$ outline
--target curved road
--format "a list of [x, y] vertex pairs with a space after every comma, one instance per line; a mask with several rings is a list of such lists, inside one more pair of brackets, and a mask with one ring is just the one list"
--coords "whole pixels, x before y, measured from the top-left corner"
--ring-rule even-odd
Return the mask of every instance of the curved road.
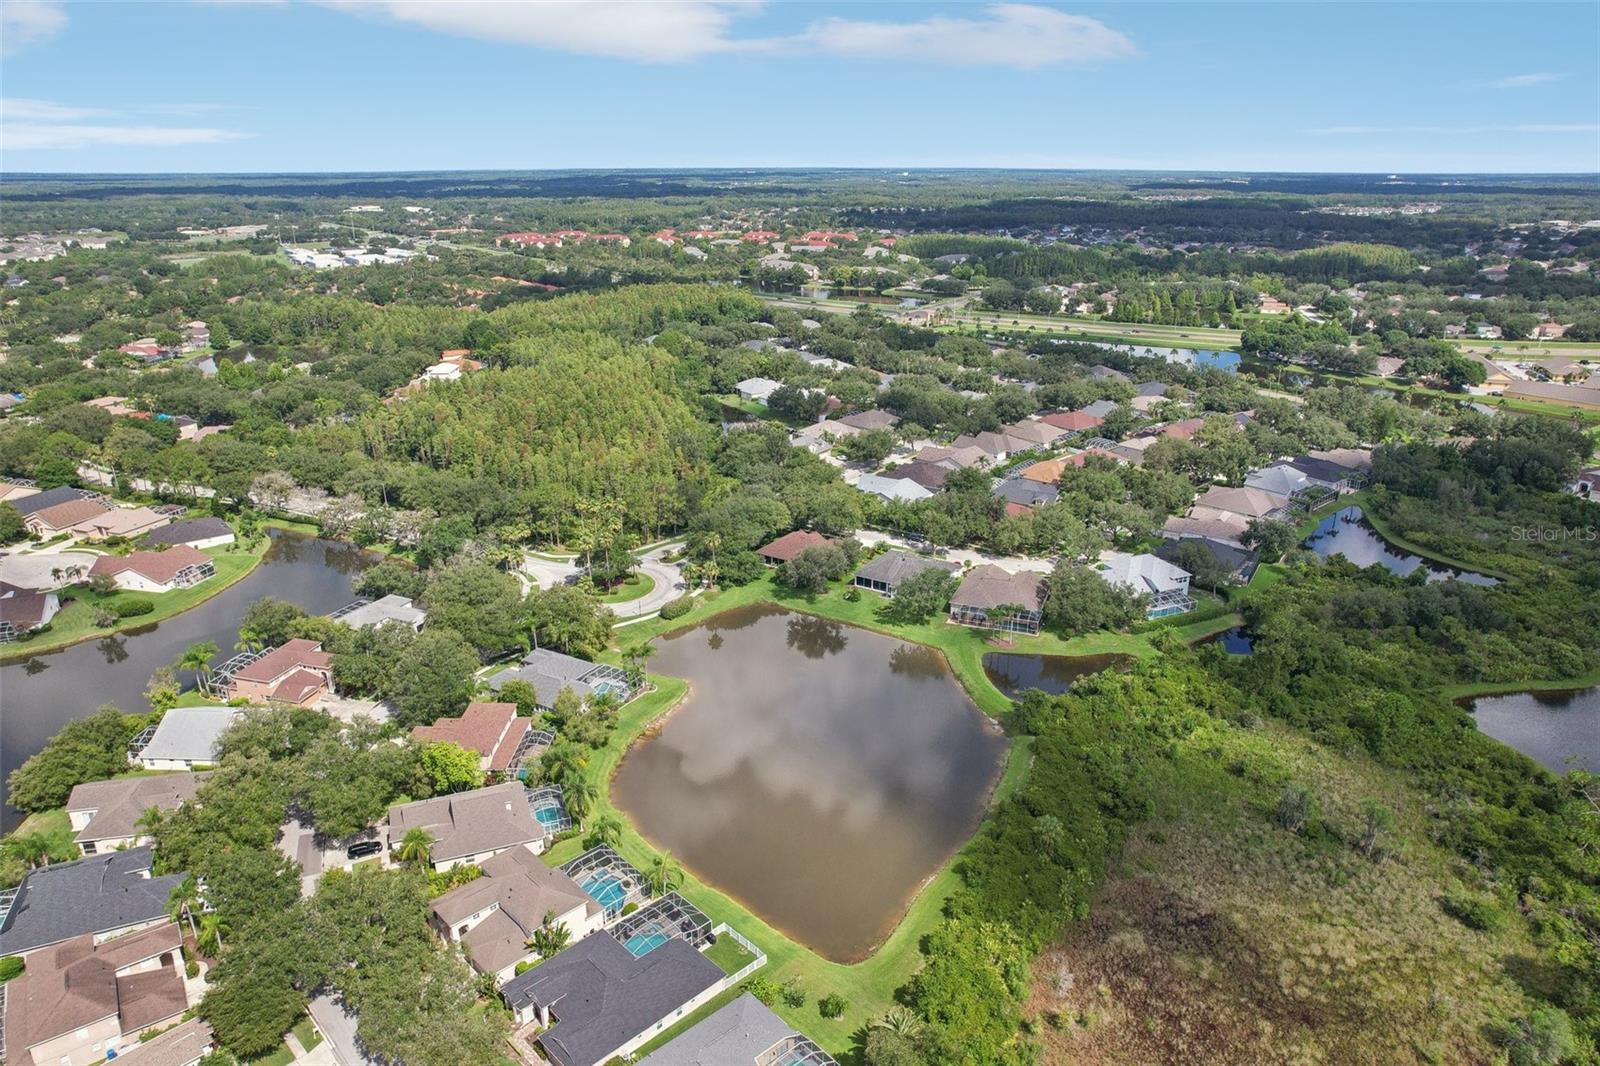
[[[643, 596], [631, 601], [609, 605], [620, 620], [631, 621], [655, 614], [664, 604], [690, 591], [682, 575], [682, 564], [665, 562], [665, 557], [683, 546], [680, 541], [657, 544], [642, 555], [637, 570], [651, 578], [653, 588]], [[541, 589], [572, 580], [581, 571], [574, 557], [564, 560], [539, 555], [525, 554], [519, 580], [536, 585]]]

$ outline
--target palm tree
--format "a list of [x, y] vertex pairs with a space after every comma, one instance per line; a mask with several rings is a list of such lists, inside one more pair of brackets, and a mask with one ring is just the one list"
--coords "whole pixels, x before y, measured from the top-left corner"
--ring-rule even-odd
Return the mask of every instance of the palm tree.
[[1065, 836], [1065, 828], [1060, 819], [1054, 815], [1046, 814], [1034, 819], [1034, 833], [1042, 849], [1050, 858], [1054, 859]]
[[220, 649], [216, 643], [211, 641], [204, 641], [189, 646], [182, 654], [176, 664], [178, 669], [182, 670], [186, 669], [194, 671], [197, 683], [203, 688], [210, 675], [210, 662], [218, 654]]
[[706, 534], [702, 542], [703, 545], [710, 555], [710, 561], [713, 566], [716, 564], [716, 555], [718, 550], [722, 545], [722, 539], [719, 533], [712, 532]]
[[562, 783], [562, 795], [563, 803], [570, 815], [575, 818], [581, 827], [586, 817], [592, 810], [598, 799], [598, 789], [592, 781], [581, 777]]
[[682, 867], [672, 857], [669, 850], [656, 856], [645, 876], [646, 883], [653, 896], [661, 896], [681, 886], [684, 878]]
[[49, 840], [41, 833], [32, 834], [14, 836], [6, 841], [4, 846], [6, 853], [21, 859], [30, 868], [49, 864]]
[[883, 1017], [873, 1024], [873, 1028], [881, 1028], [908, 1038], [917, 1036], [923, 1026], [921, 1020], [912, 1012], [905, 1007], [897, 1006], [890, 1009]]
[[231, 936], [231, 931], [218, 913], [213, 912], [204, 914], [201, 920], [196, 944], [203, 953], [214, 958], [218, 956], [223, 946], [223, 935], [225, 931]]
[[190, 927], [191, 934], [198, 941], [199, 934], [195, 924], [194, 911], [203, 905], [197, 880], [192, 874], [173, 889], [168, 901], [168, 914], [175, 921], [186, 919]]
[[556, 923], [553, 910], [548, 910], [541, 925], [526, 942], [526, 946], [537, 952], [543, 958], [548, 958], [562, 951], [570, 944], [572, 937], [571, 931], [566, 925]]
[[621, 821], [615, 816], [609, 813], [604, 813], [596, 820], [584, 842], [586, 847], [608, 846], [614, 849], [619, 846], [623, 827]]
[[414, 827], [406, 832], [396, 853], [397, 857], [403, 862], [423, 864], [428, 863], [431, 857], [431, 848], [436, 839], [429, 831], [420, 827]]
[[631, 648], [627, 653], [628, 660], [639, 670], [642, 682], [648, 682], [647, 666], [649, 659], [655, 656], [659, 650], [652, 644], [644, 643]]

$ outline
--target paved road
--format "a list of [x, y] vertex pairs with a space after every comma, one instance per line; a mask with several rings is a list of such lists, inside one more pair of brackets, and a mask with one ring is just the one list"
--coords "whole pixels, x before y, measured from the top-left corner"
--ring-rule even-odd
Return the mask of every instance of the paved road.
[[312, 1019], [325, 1038], [324, 1042], [309, 1053], [301, 1062], [318, 1066], [382, 1066], [377, 1061], [365, 1055], [360, 1049], [356, 1039], [357, 1018], [330, 995], [325, 993], [311, 1000], [307, 1007]]
[[[638, 570], [649, 577], [654, 584], [650, 592], [635, 600], [610, 606], [619, 619], [632, 619], [655, 614], [666, 603], [686, 593], [689, 589], [683, 578], [681, 563], [667, 563], [664, 557], [682, 548], [682, 541], [654, 545], [641, 556]], [[581, 569], [576, 557], [559, 558], [530, 554], [524, 555], [520, 579], [534, 583], [543, 590], [576, 578]]]

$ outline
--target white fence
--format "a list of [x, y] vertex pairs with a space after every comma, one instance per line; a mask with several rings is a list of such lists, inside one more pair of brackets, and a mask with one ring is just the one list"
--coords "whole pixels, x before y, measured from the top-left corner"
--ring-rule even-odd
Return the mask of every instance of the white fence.
[[763, 951], [748, 939], [724, 922], [713, 927], [712, 931], [713, 937], [729, 936], [754, 955], [754, 959], [734, 974], [728, 976], [720, 985], [719, 992], [735, 985], [766, 964], [768, 958]]

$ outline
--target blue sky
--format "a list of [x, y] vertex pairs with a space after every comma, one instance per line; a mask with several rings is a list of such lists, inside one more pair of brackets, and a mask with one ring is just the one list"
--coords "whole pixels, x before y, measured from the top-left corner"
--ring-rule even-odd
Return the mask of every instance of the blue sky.
[[732, 3], [719, 0], [521, 4], [472, 0], [298, 0], [108, 3], [1, 0], [0, 167], [7, 171], [225, 172], [696, 166], [965, 166], [1332, 171], [1600, 172], [1600, 83], [1590, 46], [1600, 40], [1600, 4], [1341, 4], [1145, 3], [1121, 5]]

